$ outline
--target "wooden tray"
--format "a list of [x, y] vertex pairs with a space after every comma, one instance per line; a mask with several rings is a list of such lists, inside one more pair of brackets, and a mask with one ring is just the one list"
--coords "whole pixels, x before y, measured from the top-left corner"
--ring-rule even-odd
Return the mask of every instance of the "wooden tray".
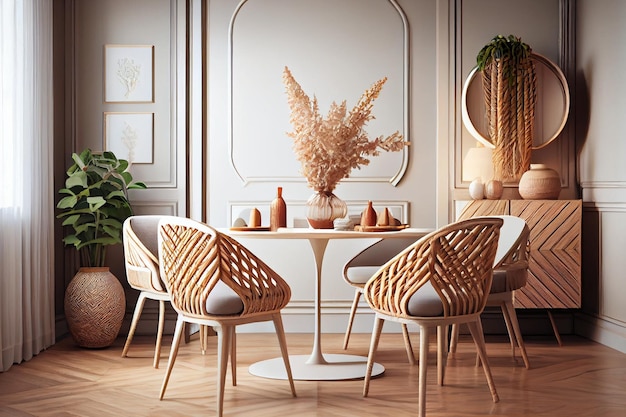
[[395, 231], [404, 229], [409, 227], [409, 225], [407, 224], [401, 224], [403, 225], [383, 226], [363, 226], [359, 225], [355, 226], [355, 231], [368, 232], [376, 232]]
[[233, 231], [270, 231], [270, 227], [269, 226], [263, 227], [251, 227], [243, 226], [241, 227], [230, 227], [230, 230]]

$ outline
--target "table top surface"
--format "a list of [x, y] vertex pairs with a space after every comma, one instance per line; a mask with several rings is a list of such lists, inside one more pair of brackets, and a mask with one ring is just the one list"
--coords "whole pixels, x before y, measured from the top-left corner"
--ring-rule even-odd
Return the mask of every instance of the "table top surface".
[[421, 237], [435, 229], [423, 228], [406, 228], [398, 230], [382, 231], [368, 231], [368, 232], [348, 230], [323, 229], [303, 228], [280, 228], [276, 231], [260, 230], [232, 230], [229, 228], [220, 228], [219, 231], [234, 237], [281, 239], [344, 239], [367, 238], [385, 238], [405, 236], [412, 236]]

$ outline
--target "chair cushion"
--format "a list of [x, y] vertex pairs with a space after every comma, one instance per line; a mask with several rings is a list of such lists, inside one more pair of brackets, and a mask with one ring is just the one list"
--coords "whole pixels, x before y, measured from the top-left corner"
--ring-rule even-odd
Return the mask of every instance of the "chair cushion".
[[243, 311], [244, 305], [240, 297], [228, 286], [221, 281], [219, 281], [208, 296], [206, 302], [206, 309], [209, 314], [214, 315], [232, 315], [239, 314]]
[[160, 216], [137, 216], [131, 217], [131, 224], [133, 231], [146, 248], [156, 257], [158, 257], [158, 225], [161, 218]]
[[491, 294], [509, 292], [521, 288], [526, 285], [527, 279], [527, 267], [522, 268], [498, 269], [493, 271], [493, 277], [492, 286], [490, 292]]
[[434, 317], [443, 315], [443, 305], [439, 296], [429, 281], [427, 282], [410, 297], [407, 308], [408, 312], [411, 316], [428, 317]]
[[364, 284], [381, 268], [378, 266], [361, 266], [359, 267], [351, 267], [346, 269], [346, 275], [349, 281], [355, 284]]

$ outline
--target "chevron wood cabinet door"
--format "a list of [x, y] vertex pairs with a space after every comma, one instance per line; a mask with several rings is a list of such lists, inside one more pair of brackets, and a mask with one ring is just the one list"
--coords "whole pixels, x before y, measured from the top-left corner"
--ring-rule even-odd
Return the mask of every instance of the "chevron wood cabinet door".
[[463, 210], [459, 218], [465, 218], [486, 215], [508, 214], [524, 218], [531, 229], [530, 242], [529, 275], [526, 286], [515, 292], [515, 307], [520, 308], [556, 309], [581, 307], [581, 244], [582, 200], [477, 200], [470, 202]]
[[532, 308], [581, 308], [581, 240], [582, 206], [581, 200], [511, 200], [511, 214], [525, 219], [531, 230], [530, 241], [529, 275], [527, 285], [515, 293], [515, 307]]

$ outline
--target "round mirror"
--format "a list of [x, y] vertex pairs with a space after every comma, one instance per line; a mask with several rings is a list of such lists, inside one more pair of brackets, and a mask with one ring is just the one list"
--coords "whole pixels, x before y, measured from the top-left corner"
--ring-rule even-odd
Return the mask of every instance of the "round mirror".
[[[535, 110], [535, 129], [532, 149], [541, 149], [556, 139], [563, 129], [568, 118], [570, 103], [570, 98], [567, 80], [558, 66], [542, 55], [532, 53], [531, 58], [535, 61], [537, 81], [537, 100]], [[486, 113], [483, 99], [482, 78], [476, 66], [468, 76], [465, 82], [462, 93], [462, 120], [469, 133], [479, 141], [489, 148], [495, 148], [489, 137]]]

